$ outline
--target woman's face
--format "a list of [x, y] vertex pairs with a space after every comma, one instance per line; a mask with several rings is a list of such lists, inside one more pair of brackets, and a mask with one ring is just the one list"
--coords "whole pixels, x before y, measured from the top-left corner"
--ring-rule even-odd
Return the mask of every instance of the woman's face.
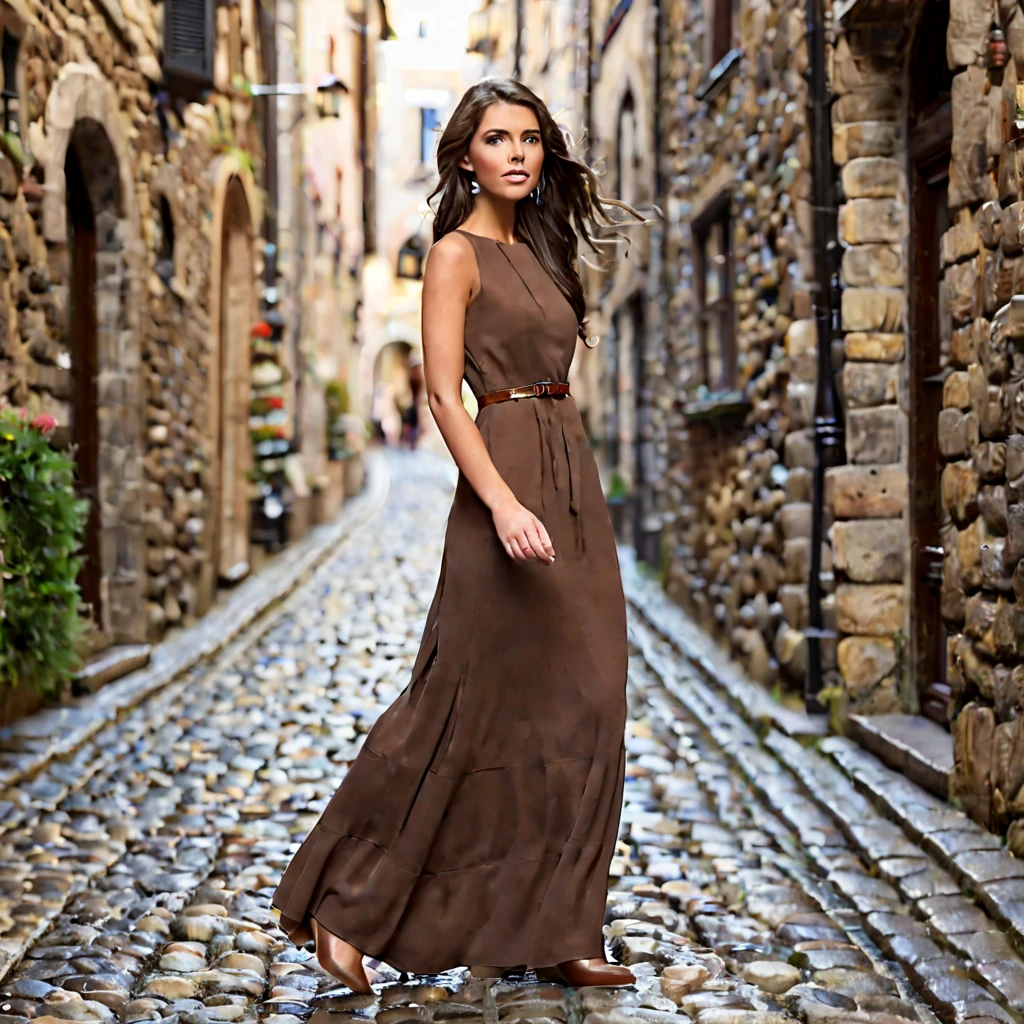
[[537, 185], [544, 160], [544, 150], [537, 117], [530, 107], [517, 104], [494, 103], [485, 110], [460, 166], [472, 172], [482, 191], [514, 202], [523, 198]]

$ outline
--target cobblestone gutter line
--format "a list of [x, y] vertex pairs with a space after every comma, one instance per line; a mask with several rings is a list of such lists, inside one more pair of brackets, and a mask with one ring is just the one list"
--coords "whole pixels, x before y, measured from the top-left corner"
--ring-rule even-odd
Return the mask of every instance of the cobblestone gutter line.
[[213, 657], [272, 606], [296, 588], [351, 532], [378, 512], [388, 493], [389, 477], [385, 458], [377, 450], [366, 453], [366, 485], [361, 495], [344, 505], [338, 519], [315, 528], [300, 541], [282, 552], [264, 570], [244, 581], [193, 627], [177, 631], [154, 649], [148, 666], [66, 706], [47, 709], [0, 730], [0, 789], [13, 786], [41, 770], [52, 758], [70, 755], [107, 723], [133, 707], [198, 664]]
[[[725, 701], [702, 682], [700, 686], [706, 712], [715, 722], [732, 721], [742, 737], [725, 748], [780, 815], [797, 830], [798, 837], [830, 884], [864, 915], [864, 930], [887, 954], [900, 962], [915, 986], [944, 1019], [962, 1020], [972, 1006], [993, 1019], [1015, 1019], [1024, 1005], [1024, 964], [997, 925], [960, 890], [969, 870], [983, 866], [997, 875], [1018, 863], [996, 848], [998, 840], [974, 826], [962, 813], [938, 801], [846, 741], [829, 737], [821, 746], [857, 766], [862, 780], [872, 778], [876, 788], [904, 794], [904, 806], [913, 807], [928, 849], [944, 849], [950, 864], [958, 857], [960, 870], [956, 878], [935, 862], [893, 822], [879, 818], [876, 808], [830, 760], [770, 728], [764, 744], [775, 757], [766, 752], [733, 707], [738, 703], [731, 692]], [[645, 581], [633, 579], [629, 591], [631, 601], [642, 588], [643, 615], [649, 621], [653, 600]], [[1017, 883], [1010, 878], [986, 880], [983, 891], [991, 903], [994, 891]], [[834, 861], [835, 850], [848, 844], [860, 857], [847, 864]], [[659, 662], [667, 686], [680, 686], [671, 662]], [[660, 609], [660, 625], [672, 616], [671, 610]], [[763, 727], [763, 716], [746, 716], [754, 724]], [[982, 1007], [985, 1000], [995, 997], [999, 1006]], [[865, 876], [865, 866], [882, 877]]]

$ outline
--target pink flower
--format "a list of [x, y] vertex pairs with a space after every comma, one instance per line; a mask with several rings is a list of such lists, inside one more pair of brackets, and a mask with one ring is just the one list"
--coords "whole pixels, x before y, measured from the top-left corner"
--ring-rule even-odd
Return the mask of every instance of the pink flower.
[[57, 421], [52, 415], [46, 414], [40, 414], [33, 419], [31, 426], [45, 434], [50, 432], [55, 429], [57, 425]]

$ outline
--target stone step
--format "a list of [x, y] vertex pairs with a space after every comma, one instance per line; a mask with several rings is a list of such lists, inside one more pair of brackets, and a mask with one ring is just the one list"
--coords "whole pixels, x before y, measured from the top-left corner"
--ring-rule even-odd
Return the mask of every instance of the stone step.
[[820, 744], [819, 750], [831, 759], [873, 805], [900, 827], [909, 840], [917, 844], [965, 889], [970, 892], [977, 903], [1009, 933], [1020, 948], [1024, 951], [1024, 861], [1013, 857], [1006, 849], [1002, 839], [985, 829], [963, 812], [923, 789], [851, 741], [841, 737], [829, 737]]
[[948, 779], [953, 767], [953, 745], [951, 733], [936, 723], [922, 716], [901, 714], [884, 714], [880, 715], [851, 715], [849, 719], [850, 736], [889, 767], [898, 771], [941, 799], [948, 800]]

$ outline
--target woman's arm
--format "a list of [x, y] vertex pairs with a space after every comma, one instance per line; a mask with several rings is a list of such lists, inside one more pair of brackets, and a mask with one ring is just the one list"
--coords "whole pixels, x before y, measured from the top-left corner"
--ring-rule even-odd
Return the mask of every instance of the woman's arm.
[[510, 557], [551, 563], [554, 559], [554, 552], [548, 533], [539, 519], [519, 502], [494, 465], [475, 423], [463, 405], [461, 391], [464, 368], [464, 335], [465, 313], [472, 294], [479, 289], [477, 263], [471, 243], [453, 231], [441, 239], [430, 250], [424, 271], [422, 297], [423, 371], [428, 404], [444, 440], [458, 467], [477, 494], [490, 510], [500, 539]]

